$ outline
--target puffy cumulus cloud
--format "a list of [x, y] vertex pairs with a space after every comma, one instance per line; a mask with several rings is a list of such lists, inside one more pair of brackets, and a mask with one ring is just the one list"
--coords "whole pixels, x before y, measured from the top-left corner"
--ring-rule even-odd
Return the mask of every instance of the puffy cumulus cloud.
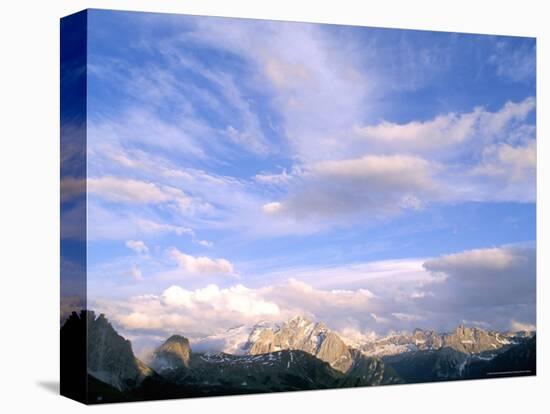
[[[423, 266], [429, 271], [443, 276], [443, 280], [431, 287], [432, 297], [418, 299], [431, 306], [447, 311], [454, 310], [460, 312], [476, 309], [487, 309], [487, 316], [492, 312], [504, 314], [516, 307], [526, 306], [534, 308], [536, 284], [536, 253], [534, 247], [528, 246], [502, 246], [504, 247], [471, 250], [444, 256], [426, 261]], [[507, 312], [503, 309], [495, 311], [496, 307], [509, 308]], [[465, 319], [484, 319], [479, 317], [465, 317]]]
[[374, 331], [370, 331], [366, 332], [351, 325], [343, 328], [337, 331], [341, 337], [349, 346], [358, 347], [362, 344], [375, 340], [378, 336]]
[[349, 312], [355, 313], [359, 311], [363, 312], [374, 306], [375, 300], [375, 295], [370, 291], [362, 288], [354, 290], [330, 289], [318, 289], [304, 282], [292, 278], [280, 285], [269, 286], [261, 289], [263, 295], [278, 304], [282, 309], [286, 309], [289, 314], [303, 313], [312, 317], [330, 321], [341, 317]]
[[280, 314], [280, 308], [274, 303], [264, 299], [255, 291], [239, 284], [225, 289], [220, 289], [217, 285], [211, 284], [203, 288], [192, 291], [184, 289], [178, 286], [172, 286], [164, 291], [162, 295], [162, 299], [165, 304], [172, 306], [181, 307], [190, 310], [208, 308], [216, 312], [226, 312], [246, 315], [246, 318], [258, 318], [267, 317]]
[[[168, 287], [159, 295], [146, 295], [133, 297], [127, 300], [94, 300], [91, 306], [113, 318], [121, 333], [164, 336], [180, 333], [196, 339], [219, 333], [237, 325], [251, 325], [263, 320], [277, 322], [284, 321], [297, 314], [303, 315], [313, 320], [324, 321], [329, 327], [349, 336], [351, 341], [402, 330], [411, 330], [417, 327], [442, 331], [452, 330], [462, 322], [499, 330], [530, 330], [535, 319], [535, 295], [534, 248], [527, 246], [502, 246], [504, 247], [466, 251], [423, 261], [424, 269], [422, 273], [410, 263], [395, 263], [390, 266], [377, 265], [371, 268], [374, 274], [352, 275], [348, 279], [349, 288], [320, 287], [315, 285], [318, 275], [311, 275], [310, 283], [294, 278], [277, 281], [258, 287], [248, 287], [242, 284], [225, 286], [210, 284], [193, 289], [175, 285]], [[393, 273], [390, 269], [406, 265], [410, 270]], [[344, 280], [346, 275], [343, 269], [338, 269]]]
[[249, 288], [239, 284], [223, 288], [214, 284], [192, 290], [176, 285], [170, 286], [159, 295], [141, 295], [122, 301], [96, 299], [91, 306], [111, 317], [122, 331], [132, 333], [138, 332], [154, 335], [168, 335], [177, 332], [193, 337], [199, 337], [219, 332], [239, 324], [254, 324], [262, 320], [273, 321], [283, 321], [297, 314], [305, 315], [314, 320], [323, 320], [335, 329], [360, 324], [349, 315], [360, 315], [362, 320], [368, 319], [372, 323], [371, 311], [377, 309], [374, 295], [366, 289], [348, 290], [329, 290], [317, 289], [305, 283], [291, 279], [284, 283], [256, 288]]
[[137, 240], [129, 240], [125, 242], [126, 246], [127, 247], [136, 253], [141, 254], [145, 254], [149, 252], [149, 248], [147, 246], [143, 241]]
[[435, 176], [440, 166], [417, 157], [402, 155], [368, 155], [360, 158], [318, 162], [302, 172], [298, 178], [300, 182], [283, 201], [275, 201], [262, 205], [263, 212], [271, 215], [286, 214], [296, 218], [327, 217], [336, 219], [346, 216], [360, 215], [374, 217], [396, 214], [403, 209], [419, 209], [426, 202], [439, 198], [440, 188]]
[[[406, 210], [419, 210], [434, 203], [479, 202], [534, 202], [536, 189], [536, 146], [534, 127], [525, 120], [535, 107], [534, 97], [518, 102], [509, 102], [493, 113], [479, 107], [465, 114], [448, 114], [423, 122], [415, 121], [405, 124], [384, 122], [378, 125], [355, 129], [356, 139], [350, 141], [348, 147], [356, 152], [370, 154], [355, 158], [344, 157], [307, 163], [282, 174], [264, 174], [258, 183], [285, 183], [277, 187], [284, 192], [276, 195], [281, 199], [262, 204], [261, 211], [269, 217], [290, 218], [303, 224], [306, 219], [316, 219], [321, 228], [345, 222], [352, 223], [357, 219], [377, 218], [391, 216]], [[471, 160], [465, 165], [464, 159]]]
[[235, 275], [233, 264], [228, 260], [221, 258], [213, 259], [205, 256], [197, 257], [184, 253], [175, 248], [173, 248], [168, 251], [168, 255], [177, 263], [178, 267], [187, 273], [194, 274], [216, 274]]
[[191, 205], [192, 199], [180, 190], [176, 188], [168, 186], [161, 186], [154, 183], [116, 177], [108, 176], [97, 178], [88, 178], [87, 185], [88, 192], [108, 201], [118, 203], [141, 204], [154, 204], [171, 203], [175, 205], [182, 211], [186, 211]]
[[196, 327], [196, 315], [188, 314], [174, 307], [166, 306], [160, 297], [156, 295], [142, 295], [132, 297], [124, 301], [116, 301], [96, 299], [91, 305], [104, 314], [123, 332], [132, 333], [139, 333], [155, 335], [159, 334], [165, 337], [171, 333], [188, 331], [193, 332], [191, 327]]
[[254, 324], [261, 320], [281, 320], [287, 316], [276, 303], [263, 296], [260, 290], [252, 289], [239, 285], [222, 288], [213, 284], [201, 288], [190, 290], [174, 285], [167, 288], [159, 295], [145, 295], [135, 296], [125, 300], [109, 300], [96, 298], [90, 306], [107, 315], [115, 324], [122, 334], [127, 335], [139, 334], [144, 337], [149, 336], [160, 336], [165, 338], [173, 333], [179, 333], [191, 338], [198, 338], [225, 330], [238, 324]]

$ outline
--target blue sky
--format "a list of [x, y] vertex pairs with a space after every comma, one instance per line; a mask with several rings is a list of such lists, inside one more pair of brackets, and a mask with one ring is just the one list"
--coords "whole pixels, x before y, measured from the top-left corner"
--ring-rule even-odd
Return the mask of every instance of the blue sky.
[[264, 319], [280, 320], [299, 312], [325, 321], [333, 328], [362, 335], [421, 327], [445, 330], [464, 322], [496, 329], [531, 327], [535, 324], [535, 39], [267, 21], [91, 10], [88, 18], [88, 300], [107, 314], [127, 336], [161, 336], [174, 331], [197, 336]]

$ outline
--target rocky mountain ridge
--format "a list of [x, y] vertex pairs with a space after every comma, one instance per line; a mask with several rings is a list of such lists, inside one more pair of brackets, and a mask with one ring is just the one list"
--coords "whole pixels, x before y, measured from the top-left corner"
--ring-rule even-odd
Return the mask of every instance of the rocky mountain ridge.
[[473, 327], [467, 327], [460, 325], [452, 332], [440, 334], [430, 330], [415, 329], [411, 334], [405, 333], [393, 335], [371, 341], [361, 344], [360, 349], [365, 355], [382, 357], [400, 354], [406, 352], [412, 352], [432, 350], [438, 350], [447, 347], [466, 354], [477, 354], [491, 351], [495, 352], [501, 349], [518, 343], [524, 338], [529, 338], [533, 334], [525, 333], [504, 333]]
[[[272, 328], [264, 328], [257, 336], [255, 332], [251, 336], [255, 341], [247, 354], [235, 355], [222, 352], [192, 352], [187, 339], [178, 335], [173, 336], [156, 349], [149, 364], [161, 375], [177, 383], [183, 379], [185, 383], [204, 384], [229, 384], [233, 387], [245, 382], [248, 387], [264, 387], [258, 382], [261, 377], [265, 383], [269, 377], [272, 385], [291, 381], [287, 385], [293, 387], [301, 384], [308, 389], [307, 383], [325, 386], [347, 383], [362, 385], [375, 385], [400, 382], [397, 376], [387, 370], [383, 362], [375, 358], [369, 358], [348, 348], [335, 333], [329, 331], [324, 324], [314, 324], [302, 318], [294, 318], [273, 332]], [[319, 377], [320, 371], [324, 376]], [[275, 337], [275, 342], [270, 341]]]
[[138, 385], [153, 372], [147, 365], [134, 356], [130, 342], [118, 334], [102, 313], [96, 318], [93, 312], [86, 312], [88, 335], [88, 372], [95, 377], [102, 381], [112, 385], [120, 390], [124, 390]]
[[[490, 351], [496, 351], [502, 348], [519, 343], [522, 339], [528, 339], [533, 336], [534, 332], [500, 332], [461, 325], [451, 332], [439, 333], [433, 330], [416, 329], [411, 332], [403, 332], [361, 341], [352, 340], [328, 328], [321, 322], [314, 323], [302, 316], [298, 315], [288, 321], [280, 323], [262, 322], [252, 325], [242, 325], [193, 341], [194, 346], [205, 351], [220, 351], [236, 355], [265, 353], [283, 349], [301, 349], [318, 356], [319, 346], [323, 341], [323, 334], [336, 342], [338, 348], [344, 349], [337, 337], [349, 348], [360, 350], [364, 355], [372, 357], [382, 357], [404, 353], [438, 349], [449, 347], [461, 352], [473, 354]], [[321, 352], [327, 362], [334, 364], [333, 352]], [[344, 362], [343, 369], [348, 368]], [[341, 356], [341, 351], [335, 353]]]
[[189, 366], [191, 355], [191, 349], [188, 339], [180, 335], [173, 335], [160, 346], [153, 353], [150, 364], [151, 368], [158, 372], [162, 371], [165, 369], [171, 369], [188, 368]]
[[273, 324], [269, 327], [255, 326], [251, 329], [248, 338], [242, 342], [240, 348], [241, 353], [259, 354], [284, 349], [300, 349], [315, 355], [324, 360], [336, 368], [344, 371], [349, 369], [349, 356], [355, 348], [366, 356], [375, 357], [382, 357], [404, 353], [431, 350], [437, 350], [447, 347], [466, 354], [477, 354], [492, 351], [496, 351], [518, 343], [522, 340], [530, 338], [533, 334], [528, 332], [508, 332], [504, 333], [475, 327], [467, 327], [461, 324], [453, 332], [441, 333], [431, 330], [416, 329], [410, 333], [402, 333], [390, 335], [361, 342], [351, 341], [328, 328], [323, 322], [314, 323], [301, 316], [296, 316], [288, 321], [281, 324]]
[[[182, 335], [172, 335], [156, 349], [147, 365], [134, 356], [130, 342], [119, 335], [103, 314], [98, 317], [91, 310], [68, 318], [61, 330], [62, 346], [64, 350], [83, 348], [88, 361], [87, 397], [90, 402], [127, 401], [156, 398], [168, 398], [349, 387], [448, 380], [480, 378], [495, 376], [533, 375], [536, 371], [536, 337], [528, 334], [499, 333], [461, 326], [451, 333], [441, 335], [431, 331], [416, 330], [409, 334], [400, 334], [370, 342], [380, 347], [376, 356], [368, 355], [369, 349], [350, 346], [336, 333], [320, 322], [313, 322], [299, 316], [281, 324], [261, 323], [250, 329], [242, 327], [233, 328], [240, 337], [247, 332], [247, 339], [239, 347], [240, 355], [217, 352], [195, 352], [187, 338]], [[74, 360], [62, 361], [62, 367], [73, 368]], [[384, 348], [396, 348], [400, 352], [385, 350], [387, 354], [379, 355]], [[71, 358], [78, 353], [67, 353]], [[74, 379], [80, 378], [75, 371]]]
[[344, 373], [350, 369], [353, 363], [354, 359], [352, 351], [338, 335], [321, 322], [314, 323], [301, 316], [297, 316], [282, 324], [279, 328], [268, 328], [258, 331], [254, 331], [249, 340], [250, 346], [248, 353], [252, 355], [263, 354], [284, 350], [301, 350], [315, 356], [320, 359], [328, 363], [335, 369]]

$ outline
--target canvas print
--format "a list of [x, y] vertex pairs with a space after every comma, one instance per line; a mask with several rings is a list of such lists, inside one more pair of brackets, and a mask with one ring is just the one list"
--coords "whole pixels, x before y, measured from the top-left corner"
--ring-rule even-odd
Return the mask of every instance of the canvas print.
[[101, 10], [87, 10], [61, 19], [61, 394], [86, 403], [98, 403], [390, 385], [536, 375], [536, 39], [530, 38], [214, 17]]

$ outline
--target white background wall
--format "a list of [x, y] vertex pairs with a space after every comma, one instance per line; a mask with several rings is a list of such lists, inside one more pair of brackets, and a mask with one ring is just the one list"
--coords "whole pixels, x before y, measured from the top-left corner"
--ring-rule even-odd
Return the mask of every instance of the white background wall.
[[58, 367], [58, 252], [58, 185], [59, 144], [58, 132], [59, 78], [58, 18], [87, 7], [171, 12], [394, 27], [534, 36], [538, 37], [538, 204], [538, 267], [539, 273], [538, 340], [539, 377], [296, 393], [139, 403], [98, 407], [103, 412], [136, 413], [149, 412], [259, 412], [263, 413], [328, 412], [406, 412], [485, 413], [540, 412], [548, 409], [550, 389], [548, 322], [549, 285], [540, 276], [549, 269], [548, 232], [548, 210], [549, 145], [545, 140], [549, 130], [549, 82], [545, 76], [550, 72], [550, 41], [548, 15], [543, 1], [498, 1], [462, 0], [448, 1], [406, 0], [309, 2], [305, 1], [185, 0], [128, 1], [116, 0], [93, 1], [67, 0], [34, 1], [2, 1], [0, 20], [0, 307], [0, 411], [7, 413], [42, 411], [61, 413], [81, 412], [85, 407], [57, 395]]

